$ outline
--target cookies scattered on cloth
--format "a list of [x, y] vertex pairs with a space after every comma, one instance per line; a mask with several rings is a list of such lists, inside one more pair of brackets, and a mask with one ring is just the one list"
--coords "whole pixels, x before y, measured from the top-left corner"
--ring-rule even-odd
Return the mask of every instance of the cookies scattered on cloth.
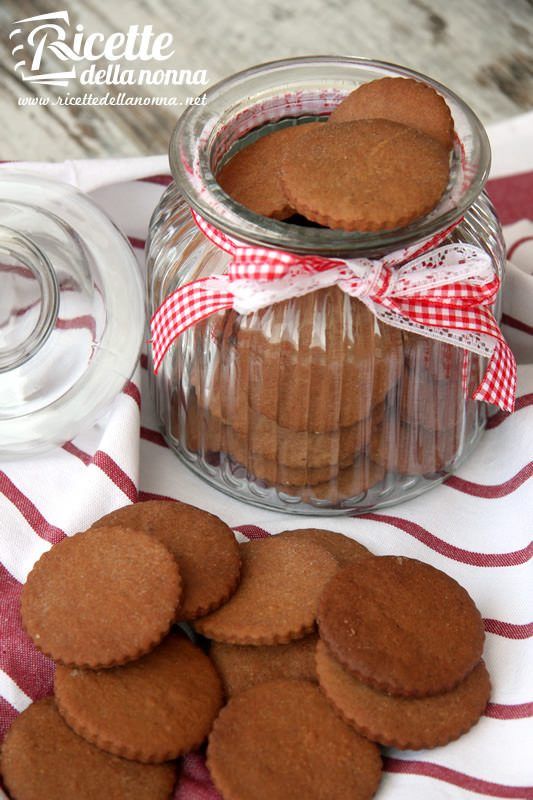
[[56, 661], [73, 666], [96, 668], [118, 665], [139, 657], [157, 645], [168, 631], [174, 619], [181, 595], [181, 580], [177, 562], [165, 546], [148, 535], [127, 527], [114, 527], [91, 530], [66, 538], [41, 557], [32, 570], [22, 591], [21, 609], [23, 626], [38, 649]]
[[[31, 571], [22, 599], [26, 626], [36, 638], [42, 622], [48, 648], [52, 630], [63, 654], [71, 654], [62, 637], [62, 627], [76, 630], [74, 640], [84, 668], [57, 660], [53, 697], [32, 704], [12, 725], [1, 752], [3, 781], [15, 800], [90, 800], [95, 797], [138, 800], [170, 800], [176, 773], [175, 759], [208, 741], [207, 761], [215, 786], [225, 800], [291, 800], [348, 797], [352, 800], [368, 800], [375, 795], [381, 776], [380, 744], [406, 749], [440, 746], [464, 734], [479, 719], [488, 701], [491, 681], [481, 658], [484, 634], [481, 618], [467, 592], [446, 574], [414, 559], [372, 555], [364, 546], [340, 533], [311, 528], [285, 531], [278, 535], [237, 545], [233, 532], [214, 516], [181, 503], [153, 501], [121, 509], [101, 519], [90, 529], [56, 545]], [[201, 588], [185, 614], [202, 637], [194, 644], [182, 630], [170, 631], [181, 589], [180, 572], [190, 597]], [[96, 580], [92, 591], [101, 590], [98, 623], [81, 625], [77, 599], [83, 593], [83, 576]], [[150, 651], [131, 656], [137, 627], [143, 641], [161, 618], [167, 619], [162, 641], [151, 639]], [[87, 669], [87, 662], [99, 663], [112, 640], [115, 650], [131, 653], [128, 662]], [[209, 571], [219, 558], [224, 577], [210, 594]], [[217, 609], [202, 617], [191, 618], [216, 597]], [[64, 583], [71, 616], [57, 598]], [[118, 633], [119, 649], [108, 633], [113, 626]], [[148, 610], [144, 618], [137, 581]], [[240, 579], [230, 598], [226, 588]], [[91, 596], [78, 603], [86, 610]], [[104, 566], [99, 577], [94, 565]]]
[[221, 519], [214, 515], [187, 504], [179, 502], [148, 501], [124, 507], [105, 516], [96, 522], [92, 527], [124, 526], [143, 531], [161, 542], [172, 554], [178, 563], [183, 585], [183, 595], [177, 614], [177, 620], [191, 620], [208, 613], [227, 601], [236, 588], [239, 581], [240, 565], [239, 549], [233, 532]]
[[14, 800], [94, 800], [98, 798], [111, 800], [170, 800], [176, 778], [176, 768], [173, 763], [150, 765], [133, 762], [110, 754], [94, 746], [73, 732], [58, 713], [53, 697], [49, 697], [33, 703], [15, 719], [3, 742], [0, 763], [1, 772], [6, 788]]
[[385, 78], [363, 84], [350, 93], [329, 116], [328, 122], [307, 122], [282, 128], [266, 134], [241, 148], [219, 172], [216, 178], [223, 189], [237, 202], [258, 214], [295, 224], [310, 223], [350, 231], [371, 231], [388, 230], [407, 225], [427, 214], [438, 204], [448, 184], [449, 172], [449, 152], [453, 145], [454, 125], [450, 110], [444, 98], [428, 84], [411, 79]]
[[358, 734], [338, 717], [318, 687], [306, 681], [279, 680], [255, 686], [233, 697], [219, 715], [209, 739], [207, 754], [207, 764], [216, 787], [225, 800], [320, 800], [327, 798], [349, 798], [353, 800], [368, 800], [374, 796], [380, 780], [382, 765], [378, 747]]

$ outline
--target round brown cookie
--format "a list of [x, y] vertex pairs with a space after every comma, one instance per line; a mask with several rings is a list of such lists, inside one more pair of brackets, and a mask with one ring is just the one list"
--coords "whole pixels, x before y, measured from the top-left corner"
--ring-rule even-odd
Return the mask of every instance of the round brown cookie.
[[16, 718], [6, 736], [2, 747], [0, 767], [5, 786], [14, 800], [94, 800], [99, 797], [109, 800], [170, 800], [176, 777], [175, 764], [148, 765], [132, 762], [104, 752], [77, 735], [67, 726], [59, 714], [53, 699], [49, 697], [32, 704]]
[[173, 759], [199, 746], [206, 737], [222, 704], [222, 686], [218, 675], [210, 659], [184, 636], [172, 634], [149, 654], [125, 666], [103, 671], [71, 669], [60, 665], [56, 670], [54, 688], [58, 710], [75, 732], [103, 750], [130, 759], [147, 763], [159, 763]]
[[302, 529], [290, 530], [283, 531], [276, 536], [285, 538], [309, 541], [321, 546], [334, 556], [339, 566], [343, 566], [354, 558], [367, 557], [373, 555], [368, 549], [355, 540], [341, 533], [321, 529], [311, 528], [306, 528]]
[[323, 642], [319, 641], [316, 653], [316, 668], [321, 688], [343, 719], [365, 737], [380, 744], [401, 749], [418, 749], [442, 746], [466, 733], [479, 719], [488, 702], [490, 694], [490, 678], [482, 660], [453, 690], [442, 694], [420, 698], [399, 697], [379, 692], [353, 677], [331, 656]]
[[332, 480], [306, 489], [302, 492], [290, 486], [277, 486], [278, 490], [288, 494], [302, 494], [303, 499], [310, 501], [320, 500], [335, 503], [341, 502], [349, 498], [354, 498], [378, 484], [383, 480], [385, 473], [384, 468], [372, 461], [364, 454], [356, 459], [355, 463], [350, 467], [340, 470], [337, 477]]
[[347, 463], [342, 464], [336, 463], [326, 465], [322, 467], [292, 467], [264, 457], [257, 453], [251, 448], [249, 440], [245, 437], [238, 434], [226, 425], [223, 441], [223, 449], [234, 459], [247, 468], [248, 472], [255, 478], [274, 484], [298, 486], [312, 486], [334, 478], [338, 474], [340, 466], [349, 466], [351, 458], [346, 459]]
[[39, 650], [56, 661], [69, 665], [94, 668], [109, 667], [135, 659], [154, 648], [168, 631], [175, 617], [181, 594], [181, 581], [177, 563], [165, 546], [141, 531], [124, 526], [114, 525], [106, 529], [85, 531], [63, 540], [40, 558], [30, 573], [21, 594], [21, 610], [23, 626]]
[[177, 620], [191, 620], [208, 613], [226, 601], [236, 589], [239, 580], [240, 566], [239, 548], [232, 530], [218, 517], [194, 506], [176, 501], [149, 501], [124, 507], [107, 515], [94, 523], [93, 528], [119, 524], [131, 526], [142, 530], [165, 545], [178, 562], [183, 582], [183, 599], [177, 614]]
[[369, 417], [372, 408], [378, 406], [398, 380], [404, 364], [401, 331], [378, 321], [360, 301], [347, 295], [335, 286], [279, 303], [243, 317], [235, 316], [227, 321], [218, 361], [213, 367], [214, 376], [208, 393], [195, 384], [198, 398], [205, 398], [210, 412], [232, 426], [238, 424], [241, 431], [250, 429], [249, 409], [275, 422], [282, 428], [311, 433], [337, 432]]
[[370, 453], [372, 459], [383, 466], [386, 471], [396, 471], [403, 474], [416, 475], [432, 474], [441, 470], [451, 463], [456, 456], [460, 446], [461, 440], [459, 427], [448, 430], [428, 430], [420, 425], [413, 425], [390, 419], [374, 431], [371, 442]]
[[316, 682], [315, 654], [318, 637], [313, 634], [286, 644], [265, 646], [245, 645], [235, 645], [216, 642], [212, 643], [209, 653], [221, 677], [227, 698], [255, 685], [282, 678], [307, 680]]
[[[281, 156], [286, 143], [299, 137], [302, 126], [289, 126], [262, 136], [236, 153], [222, 168], [217, 176], [218, 182], [227, 194], [251, 211], [274, 219], [283, 220], [294, 214], [283, 189], [279, 175]], [[320, 123], [306, 123], [314, 127]]]
[[466, 590], [447, 574], [425, 563], [405, 557], [385, 556], [355, 560], [340, 570], [327, 585], [320, 599], [318, 618], [320, 634], [334, 657], [355, 676], [368, 685], [393, 694], [419, 697], [449, 691], [467, 676], [481, 658], [484, 639], [483, 621], [479, 612]]
[[[365, 448], [370, 440], [371, 428], [370, 419], [362, 420], [351, 426], [342, 427], [334, 431], [319, 433], [297, 431], [283, 427], [273, 420], [250, 408], [247, 416], [235, 418], [230, 426], [237, 436], [246, 437], [250, 452], [292, 468], [322, 468], [332, 464], [353, 462], [360, 451]], [[381, 403], [376, 409], [376, 417], [380, 417], [385, 404]], [[214, 429], [217, 419], [215, 416]]]
[[368, 800], [375, 795], [380, 779], [382, 766], [378, 747], [360, 736], [339, 718], [316, 686], [306, 681], [279, 680], [255, 686], [233, 697], [219, 715], [209, 738], [207, 764], [215, 785], [226, 800], [301, 800], [322, 800], [326, 798], [348, 798], [352, 800]]
[[281, 175], [284, 188], [290, 202], [298, 212], [319, 223], [346, 230], [373, 231], [386, 230], [404, 226], [428, 213], [437, 205], [447, 186], [449, 175], [449, 153], [439, 142], [414, 129], [385, 119], [366, 119], [304, 129], [296, 141], [287, 143], [282, 160]]
[[274, 536], [241, 544], [242, 569], [241, 582], [236, 592], [225, 605], [209, 615], [196, 621], [194, 626], [198, 632], [213, 640], [235, 644], [267, 645], [287, 643], [291, 640], [301, 638], [314, 629], [318, 599], [325, 584], [337, 570], [337, 563], [332, 555], [322, 548], [308, 542], [283, 539]]
[[[372, 409], [371, 416], [350, 426], [340, 428], [335, 431], [320, 433], [294, 430], [282, 427], [277, 422], [249, 408], [248, 413], [235, 418], [229, 425], [241, 451], [246, 451], [294, 469], [310, 468], [315, 469], [335, 465], [347, 466], [354, 462], [357, 456], [369, 443], [373, 426], [380, 424], [384, 415], [385, 403], [380, 403]], [[223, 421], [204, 411], [208, 418], [206, 422], [207, 430], [212, 432], [207, 441], [214, 439]]]
[[454, 123], [449, 107], [443, 97], [429, 85], [409, 78], [384, 78], [365, 83], [350, 93], [330, 115], [329, 122], [340, 123], [353, 120], [387, 119], [415, 129], [429, 136], [449, 150], [453, 146]]

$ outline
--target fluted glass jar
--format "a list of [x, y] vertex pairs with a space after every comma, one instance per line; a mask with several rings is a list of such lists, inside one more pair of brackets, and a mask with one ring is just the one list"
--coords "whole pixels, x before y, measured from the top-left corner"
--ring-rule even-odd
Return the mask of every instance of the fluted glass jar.
[[[488, 253], [499, 275], [503, 272], [504, 252], [499, 222], [483, 189], [491, 159], [484, 129], [469, 108], [445, 87], [401, 67], [358, 59], [322, 57], [275, 62], [236, 75], [207, 91], [206, 105], [190, 107], [179, 120], [169, 149], [173, 180], [152, 217], [147, 254], [147, 291], [151, 314], [176, 288], [192, 281], [226, 272], [229, 256], [214, 245], [196, 226], [191, 209], [222, 231], [243, 241], [289, 252], [348, 258], [378, 258], [456, 225], [443, 241], [474, 244]], [[332, 286], [242, 316], [233, 310], [218, 312], [188, 329], [171, 346], [156, 377], [150, 372], [157, 410], [165, 438], [182, 460], [205, 480], [228, 494], [261, 506], [298, 513], [354, 513], [398, 502], [438, 484], [470, 454], [483, 430], [488, 412], [485, 404], [467, 398], [463, 389], [463, 349], [379, 322], [364, 304]], [[449, 186], [435, 211], [405, 228], [371, 233], [347, 232], [280, 222], [252, 213], [225, 194], [216, 181], [217, 170], [241, 147], [278, 127], [323, 119], [358, 84], [386, 76], [404, 76], [426, 81], [444, 96], [453, 115], [456, 134]], [[466, 373], [470, 396], [479, 383], [486, 364], [481, 355], [467, 354]]]

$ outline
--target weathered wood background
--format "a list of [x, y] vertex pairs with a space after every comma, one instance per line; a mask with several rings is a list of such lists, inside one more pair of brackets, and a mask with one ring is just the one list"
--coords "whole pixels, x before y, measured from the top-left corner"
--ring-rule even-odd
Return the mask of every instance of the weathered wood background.
[[[130, 24], [152, 24], [157, 32], [172, 32], [176, 53], [165, 67], [207, 70], [210, 84], [252, 64], [283, 57], [319, 53], [373, 57], [404, 64], [437, 78], [465, 98], [485, 123], [533, 109], [533, 0], [79, 0], [0, 0], [0, 159], [38, 159], [59, 160], [89, 156], [141, 155], [164, 152], [179, 109], [160, 107], [67, 107], [53, 106], [19, 107], [17, 102], [19, 95], [49, 96], [52, 102], [62, 90], [52, 87], [23, 85], [14, 71], [8, 36], [14, 20], [67, 8], [72, 26], [82, 23], [87, 31], [125, 31]], [[192, 92], [185, 86], [155, 90], [183, 98]], [[68, 86], [71, 94], [86, 91], [87, 87]], [[94, 93], [105, 94], [109, 86], [91, 87]], [[138, 87], [136, 94], [151, 93], [152, 87]]]

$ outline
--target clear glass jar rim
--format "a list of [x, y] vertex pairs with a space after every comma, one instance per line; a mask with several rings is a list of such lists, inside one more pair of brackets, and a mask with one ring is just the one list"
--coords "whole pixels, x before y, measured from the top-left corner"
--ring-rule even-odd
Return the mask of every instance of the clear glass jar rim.
[[[178, 187], [191, 207], [222, 231], [244, 241], [294, 252], [330, 255], [368, 255], [384, 253], [426, 238], [460, 220], [482, 191], [490, 170], [490, 145], [482, 123], [466, 103], [447, 87], [420, 73], [394, 64], [368, 59], [328, 56], [310, 56], [269, 62], [235, 74], [207, 90], [205, 105], [191, 106], [180, 117], [172, 135], [169, 154], [171, 170]], [[370, 79], [389, 76], [406, 77], [427, 83], [441, 94], [467, 127], [475, 154], [474, 165], [466, 188], [456, 205], [435, 216], [430, 215], [403, 228], [377, 232], [352, 232], [290, 225], [255, 214], [233, 200], [221, 189], [213, 173], [211, 155], [217, 126], [221, 118], [244, 103], [266, 96], [268, 87], [272, 92], [277, 82], [279, 92], [286, 92], [289, 86], [306, 80], [333, 88], [335, 84], [347, 86], [366, 72]], [[262, 91], [262, 83], [268, 79], [271, 84]]]

